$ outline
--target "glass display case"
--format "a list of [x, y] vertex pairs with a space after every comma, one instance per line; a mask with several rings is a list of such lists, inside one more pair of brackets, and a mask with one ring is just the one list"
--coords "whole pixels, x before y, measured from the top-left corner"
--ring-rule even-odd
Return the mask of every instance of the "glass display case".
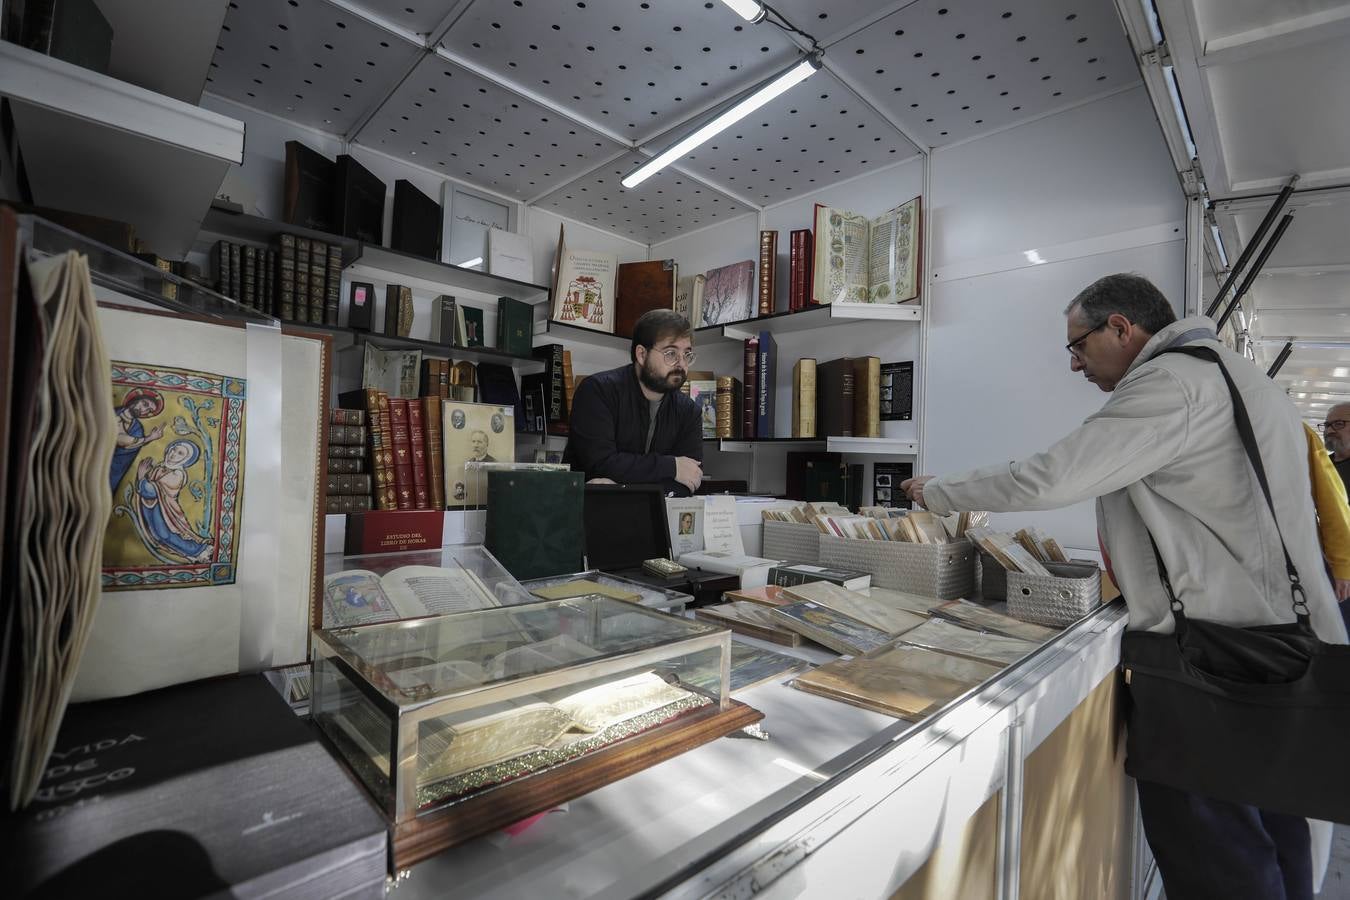
[[693, 602], [693, 597], [689, 594], [641, 583], [625, 578], [591, 569], [571, 574], [532, 579], [521, 582], [521, 586], [535, 596], [546, 599], [560, 599], [570, 596], [580, 596], [589, 593], [598, 593], [673, 614], [683, 613], [687, 605]]
[[730, 632], [603, 596], [595, 595], [353, 627], [319, 630], [315, 634], [312, 716], [394, 824], [396, 866], [567, 800], [759, 719], [759, 714], [729, 698]]
[[323, 628], [332, 628], [530, 603], [537, 600], [481, 544], [449, 545], [435, 550], [345, 556], [341, 554], [326, 554], [324, 564]]

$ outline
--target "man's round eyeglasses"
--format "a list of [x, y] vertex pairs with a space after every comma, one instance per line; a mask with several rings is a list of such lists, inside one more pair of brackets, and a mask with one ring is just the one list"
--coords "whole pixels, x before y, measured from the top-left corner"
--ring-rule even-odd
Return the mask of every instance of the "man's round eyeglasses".
[[[681, 352], [676, 348], [672, 347], [669, 347], [654, 351], [663, 357], [667, 364], [673, 365], [681, 359]], [[683, 353], [683, 362], [687, 365], [691, 365], [695, 362], [697, 355], [695, 350], [690, 350]]]
[[1325, 432], [1329, 430], [1334, 432], [1338, 432], [1345, 428], [1350, 423], [1346, 420], [1334, 420], [1321, 423], [1317, 426], [1320, 431]]
[[1089, 336], [1107, 325], [1105, 321], [1083, 333], [1078, 337], [1070, 341], [1064, 348], [1075, 358], [1081, 358], [1082, 345]]

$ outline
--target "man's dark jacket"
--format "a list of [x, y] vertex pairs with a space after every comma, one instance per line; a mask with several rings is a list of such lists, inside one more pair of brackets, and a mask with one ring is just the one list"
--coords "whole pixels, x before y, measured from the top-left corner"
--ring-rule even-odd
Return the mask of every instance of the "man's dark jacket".
[[702, 411], [697, 403], [679, 391], [667, 392], [660, 405], [650, 453], [645, 451], [649, 421], [649, 404], [642, 392], [633, 363], [618, 368], [588, 376], [576, 390], [569, 425], [569, 440], [563, 459], [575, 470], [584, 472], [586, 480], [604, 477], [619, 483], [660, 483], [665, 491], [686, 497], [690, 492], [685, 486], [674, 480], [677, 455], [702, 460]]

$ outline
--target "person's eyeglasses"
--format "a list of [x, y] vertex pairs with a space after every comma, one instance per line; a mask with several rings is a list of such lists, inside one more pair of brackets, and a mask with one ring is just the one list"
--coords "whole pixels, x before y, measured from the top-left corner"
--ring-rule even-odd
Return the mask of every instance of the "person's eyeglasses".
[[[672, 346], [655, 351], [663, 357], [667, 364], [673, 365], [681, 359], [680, 351]], [[697, 355], [694, 350], [688, 350], [683, 353], [683, 362], [687, 365], [691, 365], [695, 362]]]
[[1106, 326], [1107, 322], [1105, 321], [1085, 332], [1065, 345], [1065, 348], [1073, 357], [1081, 359], [1081, 352], [1085, 341], [1090, 335]]
[[1334, 420], [1321, 423], [1316, 427], [1324, 433], [1329, 430], [1334, 432], [1338, 432], [1345, 428], [1347, 424], [1350, 424], [1347, 420]]

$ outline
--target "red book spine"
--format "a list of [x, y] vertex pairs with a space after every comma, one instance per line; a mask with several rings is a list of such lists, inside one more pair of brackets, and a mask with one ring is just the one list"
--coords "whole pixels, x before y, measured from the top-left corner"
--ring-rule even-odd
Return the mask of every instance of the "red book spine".
[[758, 377], [758, 338], [749, 338], [744, 341], [744, 354], [743, 377], [744, 387], [742, 407], [742, 434], [745, 439], [753, 439], [756, 435], [756, 420], [757, 410], [756, 405]]
[[789, 302], [788, 307], [790, 311], [795, 311], [801, 308], [802, 287], [801, 280], [801, 251], [800, 230], [793, 230], [790, 235]]
[[413, 502], [415, 509], [430, 509], [429, 475], [428, 469], [422, 404], [417, 400], [408, 402], [408, 418], [409, 434], [412, 462]]
[[801, 301], [802, 309], [816, 304], [813, 282], [814, 274], [814, 233], [810, 230], [803, 230], [801, 241], [802, 245], [802, 257], [801, 276], [802, 280]]
[[391, 427], [390, 433], [394, 467], [394, 484], [396, 495], [396, 506], [398, 510], [414, 509], [413, 463], [409, 430], [408, 401], [402, 398], [389, 398], [389, 408]]

